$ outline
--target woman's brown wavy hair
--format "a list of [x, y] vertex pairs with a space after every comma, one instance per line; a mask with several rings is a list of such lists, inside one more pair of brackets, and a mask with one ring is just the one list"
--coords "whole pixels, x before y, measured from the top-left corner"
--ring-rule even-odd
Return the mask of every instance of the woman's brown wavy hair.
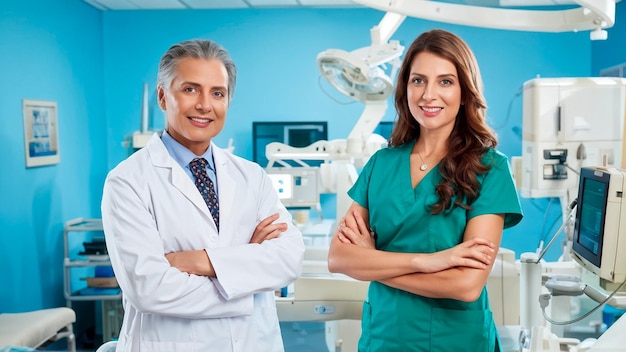
[[477, 180], [477, 175], [488, 172], [490, 166], [481, 164], [481, 159], [488, 149], [497, 147], [496, 135], [486, 122], [486, 102], [484, 97], [482, 80], [476, 58], [466, 42], [454, 34], [443, 30], [435, 29], [424, 33], [415, 39], [407, 51], [398, 74], [394, 99], [398, 116], [389, 141], [390, 146], [399, 146], [420, 137], [420, 126], [410, 112], [407, 97], [407, 89], [411, 66], [414, 59], [420, 52], [429, 52], [452, 62], [456, 68], [461, 88], [461, 106], [456, 118], [454, 127], [448, 139], [448, 154], [440, 161], [439, 170], [443, 179], [436, 187], [435, 191], [439, 198], [431, 207], [431, 214], [439, 214], [452, 207], [452, 200], [455, 195], [454, 205], [471, 210], [471, 204], [479, 195], [480, 185]]

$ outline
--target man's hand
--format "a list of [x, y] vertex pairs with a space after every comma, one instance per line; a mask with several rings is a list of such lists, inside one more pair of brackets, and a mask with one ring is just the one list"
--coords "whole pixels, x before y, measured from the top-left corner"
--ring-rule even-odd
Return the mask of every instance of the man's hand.
[[286, 231], [288, 227], [286, 223], [272, 223], [279, 218], [279, 214], [275, 213], [260, 222], [256, 227], [252, 237], [248, 243], [255, 243], [259, 244], [264, 241], [273, 239], [279, 237], [282, 232]]
[[189, 250], [191, 251], [174, 252], [166, 254], [165, 257], [169, 262], [171, 266], [176, 268], [185, 273], [211, 277], [216, 277], [215, 271], [205, 250]]

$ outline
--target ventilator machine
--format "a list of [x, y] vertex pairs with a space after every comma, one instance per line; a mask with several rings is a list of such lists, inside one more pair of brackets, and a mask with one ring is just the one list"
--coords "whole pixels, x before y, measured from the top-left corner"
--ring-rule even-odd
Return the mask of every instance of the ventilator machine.
[[[626, 308], [624, 289], [626, 262], [618, 253], [623, 253], [626, 242], [625, 221], [626, 209], [623, 205], [624, 179], [623, 142], [626, 95], [626, 79], [609, 77], [583, 77], [579, 78], [536, 78], [525, 82], [523, 89], [523, 126], [522, 156], [513, 160], [513, 169], [521, 184], [520, 195], [527, 198], [555, 197], [560, 200], [563, 222], [548, 244], [540, 243], [536, 252], [521, 253], [518, 265], [520, 270], [520, 313], [519, 344], [521, 351], [618, 351], [626, 348], [623, 339], [615, 339], [615, 330], [626, 325], [626, 318], [620, 319], [597, 339], [593, 338], [582, 340], [565, 336], [565, 327], [580, 321], [607, 303], [616, 308]], [[543, 257], [561, 231], [565, 235], [561, 246], [562, 254], [557, 262], [544, 262]], [[598, 303], [592, 308], [575, 307], [574, 302], [582, 302], [571, 298], [583, 295]]]

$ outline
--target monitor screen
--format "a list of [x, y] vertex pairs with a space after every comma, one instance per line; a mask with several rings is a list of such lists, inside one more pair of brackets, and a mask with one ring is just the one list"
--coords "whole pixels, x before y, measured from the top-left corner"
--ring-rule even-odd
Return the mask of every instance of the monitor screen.
[[[295, 147], [305, 147], [310, 145], [317, 141], [328, 139], [327, 125], [327, 121], [313, 121], [309, 122], [253, 122], [253, 161], [266, 168], [268, 162], [265, 152], [266, 145], [273, 142], [280, 142]], [[312, 166], [319, 166], [323, 161], [308, 163]]]
[[320, 201], [319, 172], [319, 168], [313, 167], [271, 167], [266, 169], [266, 172], [272, 181], [272, 183], [278, 194], [280, 201], [287, 207], [309, 207], [318, 206]]
[[293, 183], [292, 176], [288, 174], [268, 174], [276, 191], [278, 192], [279, 199], [283, 200], [292, 198], [293, 194]]
[[602, 246], [607, 199], [609, 180], [608, 176], [603, 180], [601, 176], [596, 176], [587, 172], [581, 175], [581, 180], [578, 201], [578, 207], [575, 225], [575, 235], [574, 242], [577, 247], [579, 252], [588, 260], [596, 266], [600, 266]]
[[626, 171], [618, 168], [592, 167], [582, 167], [580, 173], [580, 180], [578, 192], [578, 199], [572, 244], [572, 258], [587, 270], [597, 276], [601, 287], [605, 288], [616, 283], [620, 283], [626, 279], [626, 250]]

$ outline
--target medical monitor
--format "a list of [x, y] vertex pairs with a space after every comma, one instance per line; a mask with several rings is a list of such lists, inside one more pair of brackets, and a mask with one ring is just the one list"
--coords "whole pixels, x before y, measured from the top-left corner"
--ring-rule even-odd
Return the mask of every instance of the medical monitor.
[[270, 167], [265, 169], [272, 182], [273, 185], [277, 192], [282, 203], [287, 207], [317, 207], [320, 202], [319, 168], [313, 167]]
[[579, 189], [572, 248], [572, 257], [584, 268], [599, 277], [599, 283], [601, 287], [607, 289], [622, 283], [626, 278], [626, 171], [618, 168], [590, 167], [583, 167], [580, 172]]
[[[286, 122], [253, 122], [252, 128], [253, 132], [253, 161], [266, 168], [268, 161], [266, 154], [266, 145], [273, 142], [279, 142], [294, 147], [305, 147], [310, 145], [317, 141], [328, 139], [328, 127], [326, 121], [292, 122], [284, 121]], [[309, 163], [312, 165], [316, 163]]]
[[292, 175], [288, 174], [272, 173], [268, 175], [272, 182], [273, 187], [277, 192], [280, 200], [287, 200], [293, 198], [293, 193], [294, 181]]

